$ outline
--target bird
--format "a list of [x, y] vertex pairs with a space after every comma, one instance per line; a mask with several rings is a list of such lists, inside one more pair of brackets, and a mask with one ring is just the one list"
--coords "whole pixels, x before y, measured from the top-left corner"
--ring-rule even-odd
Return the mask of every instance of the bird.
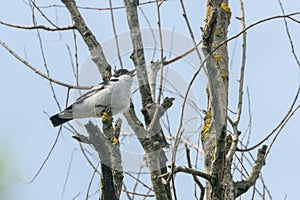
[[94, 117], [100, 117], [103, 111], [104, 111], [108, 108], [110, 109], [113, 115], [123, 112], [128, 109], [130, 105], [131, 91], [131, 87], [133, 83], [133, 80], [135, 69], [130, 71], [126, 69], [118, 69], [112, 76], [109, 80], [101, 83], [91, 89], [76, 99], [74, 103], [66, 108], [66, 109], [50, 117], [53, 126], [56, 127], [61, 125], [69, 121], [74, 119], [78, 119]]

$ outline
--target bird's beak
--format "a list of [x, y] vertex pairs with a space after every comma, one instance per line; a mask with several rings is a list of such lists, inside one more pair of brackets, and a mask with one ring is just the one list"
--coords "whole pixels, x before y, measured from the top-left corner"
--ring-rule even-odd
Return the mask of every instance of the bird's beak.
[[132, 77], [136, 76], [135, 75], [134, 72], [137, 70], [135, 69], [132, 70], [127, 73]]

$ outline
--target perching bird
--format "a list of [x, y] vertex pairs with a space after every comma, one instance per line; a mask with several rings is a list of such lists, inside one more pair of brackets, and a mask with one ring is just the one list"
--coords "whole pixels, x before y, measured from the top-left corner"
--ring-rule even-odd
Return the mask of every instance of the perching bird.
[[116, 71], [109, 81], [101, 83], [90, 90], [78, 98], [76, 100], [74, 103], [61, 112], [57, 114], [50, 117], [50, 119], [54, 127], [61, 125], [73, 119], [87, 118], [94, 117], [100, 117], [103, 110], [110, 107], [113, 115], [123, 112], [129, 108], [130, 103], [131, 91], [131, 87], [133, 82], [133, 78], [135, 70], [129, 71], [126, 69], [121, 69]]

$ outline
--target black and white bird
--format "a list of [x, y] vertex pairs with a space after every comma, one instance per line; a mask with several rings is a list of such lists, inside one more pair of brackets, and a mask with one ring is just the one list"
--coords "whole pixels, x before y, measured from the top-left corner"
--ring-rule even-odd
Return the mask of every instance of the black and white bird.
[[57, 114], [50, 117], [50, 119], [54, 127], [61, 125], [73, 119], [77, 119], [95, 117], [100, 117], [103, 110], [109, 108], [111, 109], [113, 115], [123, 112], [129, 108], [131, 95], [131, 88], [133, 81], [134, 74], [135, 70], [129, 71], [126, 69], [120, 69], [115, 72], [109, 81], [100, 84], [94, 87], [81, 96], [77, 98], [75, 102], [71, 105], [61, 112]]

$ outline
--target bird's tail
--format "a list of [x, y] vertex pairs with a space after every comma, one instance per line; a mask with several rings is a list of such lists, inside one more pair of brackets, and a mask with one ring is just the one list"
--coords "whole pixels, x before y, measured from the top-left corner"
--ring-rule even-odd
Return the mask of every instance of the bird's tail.
[[51, 115], [50, 119], [54, 127], [56, 127], [65, 123], [73, 119], [74, 118], [67, 118], [69, 119], [61, 118], [60, 119], [59, 114], [57, 114], [52, 116]]

